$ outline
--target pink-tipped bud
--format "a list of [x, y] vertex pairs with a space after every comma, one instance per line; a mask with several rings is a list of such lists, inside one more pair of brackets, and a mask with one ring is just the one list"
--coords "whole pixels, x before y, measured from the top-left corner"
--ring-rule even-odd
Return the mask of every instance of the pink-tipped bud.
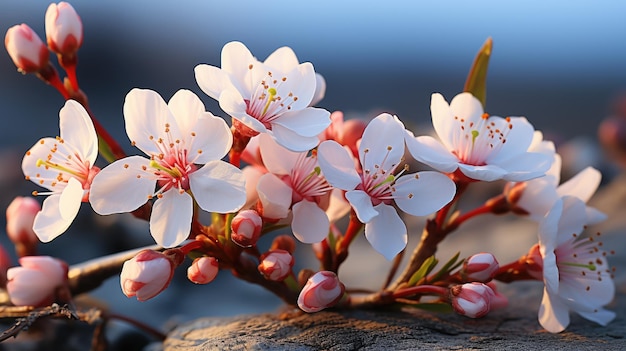
[[187, 271], [187, 276], [190, 281], [196, 284], [205, 284], [209, 283], [213, 281], [217, 275], [219, 271], [219, 265], [217, 259], [213, 257], [201, 257], [194, 259], [192, 264]]
[[233, 242], [242, 247], [249, 247], [254, 246], [260, 237], [263, 223], [261, 216], [254, 210], [242, 210], [233, 219], [231, 223], [231, 232], [232, 230], [231, 238]]
[[81, 46], [83, 41], [83, 26], [80, 18], [72, 6], [66, 2], [61, 2], [57, 4], [50, 4], [45, 15], [45, 27], [48, 46], [54, 52], [61, 55], [73, 56]]
[[345, 286], [339, 280], [335, 273], [328, 271], [320, 271], [311, 276], [301, 291], [298, 300], [298, 306], [304, 311], [310, 313], [317, 312], [333, 306], [341, 300], [345, 291]]
[[34, 218], [41, 209], [40, 203], [31, 197], [21, 197], [17, 196], [8, 206], [6, 212], [6, 218], [7, 222], [6, 229], [9, 239], [15, 244], [19, 257], [34, 255], [39, 240], [33, 229]]
[[157, 295], [169, 285], [176, 266], [170, 257], [160, 252], [149, 250], [142, 250], [133, 258], [125, 262], [120, 275], [120, 282], [123, 293], [128, 297], [136, 296], [138, 301], [145, 301]]
[[19, 24], [8, 29], [5, 38], [5, 46], [10, 56], [20, 72], [25, 73], [32, 73], [37, 72], [48, 66], [49, 62], [49, 53], [48, 49], [38, 35], [26, 24]]
[[492, 279], [499, 269], [499, 264], [494, 255], [490, 253], [478, 253], [468, 258], [464, 263], [461, 271], [461, 275], [465, 282], [477, 282], [486, 283], [492, 280]]
[[455, 286], [450, 289], [450, 298], [452, 306], [457, 313], [472, 318], [480, 318], [486, 315], [490, 310], [492, 297], [495, 295], [491, 288], [483, 283], [473, 282]]
[[281, 281], [287, 278], [291, 274], [293, 266], [295, 262], [292, 255], [288, 252], [284, 250], [277, 249], [268, 252], [261, 256], [261, 262], [258, 267], [259, 272], [263, 274], [266, 279], [273, 281]]
[[58, 259], [47, 256], [27, 256], [19, 259], [19, 264], [22, 266], [9, 268], [7, 272], [7, 289], [11, 302], [17, 306], [31, 306], [40, 307], [49, 305], [55, 301], [57, 289], [67, 283], [67, 279], [68, 267], [66, 263]]

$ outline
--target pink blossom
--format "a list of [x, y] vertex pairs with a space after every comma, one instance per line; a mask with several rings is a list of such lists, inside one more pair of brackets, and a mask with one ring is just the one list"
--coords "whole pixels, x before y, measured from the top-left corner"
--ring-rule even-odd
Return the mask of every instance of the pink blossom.
[[490, 310], [492, 299], [495, 295], [492, 289], [483, 283], [473, 282], [455, 286], [450, 289], [452, 306], [457, 313], [472, 318], [480, 318], [486, 315]]
[[37, 72], [47, 66], [49, 62], [49, 53], [48, 49], [38, 35], [26, 24], [19, 24], [8, 29], [5, 38], [5, 46], [10, 56], [20, 72], [25, 73]]
[[13, 304], [19, 306], [34, 306], [38, 307], [48, 305], [54, 302], [57, 288], [63, 286], [67, 280], [68, 267], [66, 263], [53, 257], [45, 256], [26, 256], [19, 259], [20, 266], [9, 268], [7, 272], [7, 291]]
[[345, 286], [339, 280], [335, 273], [328, 271], [320, 271], [311, 276], [301, 291], [297, 302], [299, 307], [304, 311], [310, 313], [317, 312], [333, 306], [340, 301], [344, 294], [345, 290]]
[[205, 284], [209, 283], [213, 281], [217, 275], [219, 271], [219, 265], [217, 259], [213, 257], [201, 257], [194, 259], [192, 264], [187, 271], [187, 276], [190, 281], [196, 284]]
[[45, 20], [45, 24], [47, 43], [51, 50], [59, 54], [66, 55], [71, 55], [75, 54], [82, 44], [83, 40], [83, 26], [80, 18], [72, 6], [66, 2], [61, 2], [57, 4], [51, 3], [46, 11]]
[[294, 264], [294, 260], [292, 255], [288, 251], [280, 249], [275, 249], [261, 256], [261, 262], [258, 267], [258, 270], [264, 275], [266, 279], [273, 281], [281, 281], [287, 278], [292, 272], [292, 268]]
[[145, 301], [152, 298], [157, 295], [166, 288], [169, 284], [173, 275], [175, 266], [171, 259], [162, 253], [151, 250], [143, 250], [130, 260], [126, 261], [123, 266], [120, 276], [120, 283], [124, 294], [128, 297], [136, 296], [138, 301]]
[[[18, 247], [18, 251], [22, 249], [26, 251], [34, 251], [35, 247], [40, 241], [34, 231], [33, 226], [36, 215], [41, 209], [40, 203], [31, 197], [24, 197], [18, 196], [11, 202], [7, 208], [6, 213], [7, 224], [6, 229], [9, 239]], [[24, 256], [20, 252], [20, 256]]]

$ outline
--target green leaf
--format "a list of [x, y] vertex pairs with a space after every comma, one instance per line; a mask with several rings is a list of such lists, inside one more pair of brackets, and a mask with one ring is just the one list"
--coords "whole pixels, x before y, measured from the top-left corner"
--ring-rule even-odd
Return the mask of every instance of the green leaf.
[[[430, 280], [429, 278], [429, 282], [435, 282], [439, 280], [444, 274], [449, 273], [455, 268], [459, 265], [458, 259], [460, 255], [460, 251], [459, 251], [446, 263], [443, 266]], [[462, 264], [463, 260], [459, 262]]]
[[411, 278], [408, 283], [408, 286], [412, 286], [414, 285], [424, 277], [432, 271], [437, 264], [438, 262], [434, 255], [425, 260], [421, 267], [411, 276]]
[[488, 38], [483, 45], [477, 54], [468, 75], [464, 88], [464, 92], [469, 92], [479, 100], [485, 109], [486, 103], [486, 80], [489, 61], [491, 55], [493, 43], [492, 39]]

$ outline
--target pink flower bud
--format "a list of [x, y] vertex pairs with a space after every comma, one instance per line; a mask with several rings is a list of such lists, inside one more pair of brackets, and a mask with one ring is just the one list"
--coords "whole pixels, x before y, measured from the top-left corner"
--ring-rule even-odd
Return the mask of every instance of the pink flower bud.
[[231, 229], [232, 231], [231, 238], [233, 242], [242, 247], [250, 247], [256, 244], [257, 241], [260, 236], [263, 222], [261, 216], [254, 210], [242, 210], [233, 219], [231, 223]]
[[52, 51], [62, 55], [73, 56], [82, 44], [83, 38], [83, 30], [82, 21], [72, 6], [66, 2], [61, 2], [57, 4], [52, 3], [47, 9], [45, 17], [45, 25], [47, 41], [48, 45]]
[[218, 262], [216, 258], [212, 257], [199, 257], [194, 260], [192, 264], [187, 271], [187, 276], [190, 281], [196, 284], [206, 284], [212, 282], [218, 274], [219, 268]]
[[335, 273], [328, 271], [320, 271], [310, 277], [300, 293], [298, 300], [298, 306], [304, 311], [310, 313], [317, 312], [326, 308], [331, 307], [341, 300], [345, 291], [345, 287], [339, 280]]
[[288, 277], [291, 274], [294, 263], [294, 259], [290, 253], [284, 250], [277, 249], [268, 252], [261, 256], [261, 262], [258, 267], [258, 270], [264, 275], [266, 279], [273, 281], [281, 281]]
[[49, 51], [40, 38], [27, 24], [19, 24], [8, 29], [5, 38], [5, 46], [10, 56], [20, 72], [25, 73], [31, 73], [39, 71], [49, 64]]
[[540, 244], [535, 244], [529, 251], [523, 259], [526, 271], [532, 278], [539, 280], [543, 280], [543, 258], [540, 251]]
[[7, 224], [6, 228], [9, 239], [15, 244], [18, 251], [19, 256], [29, 256], [34, 254], [36, 245], [40, 242], [33, 229], [34, 218], [41, 209], [40, 203], [31, 197], [21, 197], [17, 196], [7, 207], [6, 214]]
[[175, 266], [171, 259], [163, 253], [151, 250], [143, 250], [130, 260], [126, 261], [123, 266], [120, 276], [120, 281], [123, 292], [127, 297], [131, 297], [136, 296], [138, 301], [145, 301], [155, 296], [165, 289], [169, 284], [173, 275]]
[[68, 266], [65, 262], [49, 256], [26, 256], [19, 259], [20, 266], [9, 268], [7, 272], [7, 289], [11, 302], [17, 306], [32, 306], [39, 307], [49, 305], [55, 300], [57, 288], [63, 286], [67, 281]]
[[491, 301], [494, 295], [495, 295], [491, 288], [484, 284], [476, 282], [453, 286], [450, 290], [452, 306], [457, 313], [472, 318], [479, 318], [485, 316], [490, 311]]
[[499, 268], [499, 264], [494, 255], [490, 253], [479, 253], [468, 258], [464, 263], [461, 271], [461, 275], [466, 282], [478, 282], [485, 283], [491, 280], [497, 272]]

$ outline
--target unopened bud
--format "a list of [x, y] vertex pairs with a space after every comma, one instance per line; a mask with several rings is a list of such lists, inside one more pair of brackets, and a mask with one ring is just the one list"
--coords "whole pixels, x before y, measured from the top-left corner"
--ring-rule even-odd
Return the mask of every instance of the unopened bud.
[[494, 276], [499, 268], [499, 264], [494, 255], [490, 253], [479, 253], [468, 258], [464, 263], [461, 272], [462, 279], [467, 282], [475, 282], [488, 283]]
[[263, 223], [261, 216], [254, 210], [242, 210], [233, 219], [231, 223], [231, 240], [238, 245], [242, 247], [249, 247], [254, 246], [260, 237]]
[[33, 229], [34, 218], [41, 209], [40, 203], [31, 197], [21, 197], [17, 196], [8, 206], [6, 212], [6, 218], [7, 222], [6, 229], [9, 239], [14, 243], [19, 256], [31, 256], [35, 254], [37, 244], [40, 242]]
[[217, 259], [213, 257], [199, 257], [194, 260], [192, 264], [187, 271], [187, 276], [190, 281], [196, 284], [205, 284], [209, 283], [213, 281], [217, 275], [219, 271], [219, 265]]
[[19, 259], [20, 266], [9, 268], [7, 272], [7, 289], [11, 302], [17, 306], [31, 306], [40, 307], [49, 305], [55, 301], [57, 289], [67, 283], [68, 266], [65, 262], [49, 256], [26, 256]]
[[485, 316], [490, 311], [491, 301], [492, 297], [495, 295], [491, 288], [484, 284], [476, 282], [453, 286], [450, 290], [451, 304], [455, 311], [459, 314], [472, 318], [480, 318]]
[[136, 296], [138, 301], [145, 301], [152, 298], [157, 295], [169, 285], [173, 275], [175, 266], [171, 258], [161, 252], [150, 250], [142, 250], [133, 258], [125, 262], [120, 275], [120, 282], [123, 293], [128, 297]]
[[492, 290], [494, 294], [491, 298], [490, 307], [491, 310], [496, 309], [505, 308], [508, 304], [508, 298], [504, 295], [498, 292], [496, 284], [493, 280], [490, 282], [486, 283], [487, 286], [492, 289]]
[[320, 271], [311, 276], [301, 291], [298, 298], [298, 306], [304, 311], [310, 313], [317, 312], [335, 305], [341, 300], [345, 291], [345, 286], [339, 280], [335, 273], [328, 271]]
[[295, 262], [292, 255], [288, 252], [284, 250], [272, 250], [261, 256], [261, 262], [258, 267], [259, 272], [263, 274], [266, 279], [273, 281], [281, 281], [288, 277], [292, 273], [292, 268]]
[[32, 73], [37, 72], [49, 65], [49, 53], [48, 49], [38, 35], [26, 24], [19, 24], [8, 29], [5, 38], [5, 46], [10, 56], [20, 72], [25, 73]]
[[83, 40], [83, 26], [80, 18], [72, 6], [66, 2], [61, 2], [57, 4], [51, 3], [46, 11], [45, 20], [45, 25], [47, 41], [50, 50], [58, 54], [73, 57], [82, 44]]

